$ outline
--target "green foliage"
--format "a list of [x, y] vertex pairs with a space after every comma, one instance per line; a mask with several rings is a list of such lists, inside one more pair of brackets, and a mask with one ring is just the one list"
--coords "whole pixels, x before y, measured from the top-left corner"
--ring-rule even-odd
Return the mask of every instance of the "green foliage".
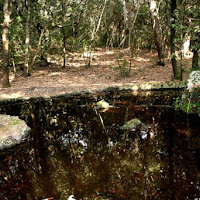
[[130, 75], [130, 71], [131, 69], [129, 63], [129, 62], [125, 57], [123, 53], [121, 53], [118, 58], [117, 60], [118, 66], [112, 67], [115, 71], [119, 71], [120, 76], [123, 78], [128, 77]]
[[174, 58], [178, 58], [177, 57], [175, 53], [170, 55], [170, 59]]
[[180, 109], [189, 114], [192, 113], [198, 114], [200, 117], [200, 97], [199, 99], [200, 93], [200, 88], [193, 88], [195, 89], [191, 92], [185, 91], [182, 96], [183, 97], [178, 97], [176, 100], [175, 107]]
[[[36, 63], [40, 64], [50, 55], [55, 54], [59, 54], [59, 56], [63, 54], [63, 30], [64, 32], [67, 51], [74, 51], [89, 49], [96, 47], [125, 47], [130, 46], [134, 53], [139, 52], [141, 48], [146, 48], [151, 49], [155, 48], [154, 35], [151, 24], [150, 15], [147, 1], [137, 1], [125, 0], [128, 13], [129, 26], [129, 31], [126, 30], [126, 25], [124, 21], [123, 8], [119, 0], [108, 0], [103, 13], [101, 22], [98, 31], [93, 34], [93, 31], [97, 28], [104, 4], [106, 0], [66, 0], [62, 1], [48, 0], [33, 0], [31, 3], [31, 29], [30, 54], [30, 63], [37, 52]], [[177, 22], [173, 25], [176, 30], [176, 34], [175, 41], [177, 50], [181, 50], [184, 38], [187, 33], [192, 35], [192, 41], [191, 48], [196, 50], [200, 50], [200, 16], [199, 1], [196, 0], [192, 1], [177, 1], [177, 8], [175, 12]], [[10, 35], [10, 61], [16, 64], [23, 64], [25, 52], [25, 32], [27, 13], [27, 8], [26, 1], [14, 0], [12, 4], [12, 21], [9, 31]], [[164, 36], [165, 43], [169, 46], [170, 36], [169, 34], [170, 30], [170, 6], [169, 1], [159, 1], [159, 18]], [[122, 55], [118, 60], [118, 66], [114, 69], [120, 72], [120, 76], [125, 77], [130, 76], [131, 63]], [[38, 44], [43, 29], [46, 30], [43, 35], [39, 49]], [[66, 11], [63, 15], [62, 2], [66, 5]], [[3, 22], [3, 12], [0, 12], [0, 21]], [[1, 11], [3, 9], [3, 0], [0, 4]], [[0, 33], [2, 28], [0, 25]], [[176, 57], [175, 53], [172, 57]]]

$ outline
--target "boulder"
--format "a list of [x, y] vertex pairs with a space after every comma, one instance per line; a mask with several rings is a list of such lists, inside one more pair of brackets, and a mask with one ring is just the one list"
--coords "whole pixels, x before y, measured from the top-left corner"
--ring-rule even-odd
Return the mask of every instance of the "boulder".
[[150, 127], [148, 127], [142, 122], [138, 119], [137, 118], [133, 118], [135, 119], [130, 119], [132, 120], [128, 121], [122, 126], [121, 127], [122, 130], [130, 131], [136, 133], [138, 133], [141, 138], [143, 139], [147, 139]]
[[192, 71], [187, 81], [187, 90], [184, 91], [181, 98], [177, 98], [176, 103], [176, 107], [179, 108], [185, 112], [189, 114], [198, 114], [200, 117], [200, 97], [199, 99], [200, 93], [200, 71]]
[[25, 140], [30, 130], [30, 129], [24, 121], [20, 119], [16, 116], [4, 115], [0, 115], [0, 150], [14, 146], [17, 144], [19, 144]]
[[104, 100], [100, 100], [102, 101], [98, 101], [97, 104], [96, 102], [97, 108], [102, 109], [108, 109], [110, 107], [109, 103]]
[[192, 92], [194, 88], [196, 88], [200, 87], [200, 71], [192, 71], [187, 81], [187, 90], [188, 88], [189, 92]]
[[126, 130], [134, 130], [139, 129], [142, 125], [142, 123], [139, 119], [135, 118], [134, 119], [130, 119], [132, 120], [126, 122], [121, 128], [121, 129]]

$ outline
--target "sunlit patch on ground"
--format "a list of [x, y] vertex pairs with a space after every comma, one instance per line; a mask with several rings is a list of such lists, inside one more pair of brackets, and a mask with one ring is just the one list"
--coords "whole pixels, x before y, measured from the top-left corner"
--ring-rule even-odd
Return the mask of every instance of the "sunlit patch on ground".
[[[55, 90], [55, 88], [64, 88], [65, 92], [85, 90], [100, 89], [108, 87], [112, 85], [156, 81], [168, 81], [172, 80], [173, 71], [171, 66], [170, 59], [166, 59], [166, 66], [157, 66], [157, 52], [144, 50], [142, 51], [134, 52], [133, 56], [130, 60], [130, 53], [128, 49], [103, 49], [97, 48], [92, 53], [91, 66], [87, 68], [88, 58], [83, 58], [83, 52], [68, 52], [66, 58], [66, 67], [62, 68], [63, 62], [62, 57], [57, 55], [50, 55], [49, 64], [45, 66], [35, 66], [35, 70], [31, 71], [31, 76], [27, 77], [23, 77], [20, 70], [15, 74], [12, 73], [11, 80], [11, 88], [8, 89], [0, 90], [0, 98], [9, 98], [12, 92], [12, 88], [17, 93], [18, 91], [22, 93], [22, 96], [37, 96], [52, 95], [59, 94], [61, 90]], [[121, 77], [119, 67], [120, 69], [120, 62], [123, 63], [123, 59], [127, 61], [127, 68], [131, 62], [131, 69], [129, 77]], [[183, 62], [184, 74], [184, 78], [186, 78], [187, 73], [191, 67], [192, 58], [184, 58]], [[32, 88], [42, 88], [46, 88], [46, 90], [42, 92], [31, 89]]]
[[150, 59], [145, 59], [140, 57], [136, 57], [135, 60], [141, 62], [141, 61], [144, 62], [150, 62]]
[[9, 98], [10, 99], [15, 98], [19, 98], [23, 96], [24, 95], [20, 92], [15, 92], [17, 93], [5, 94], [0, 94], [0, 98], [3, 99], [8, 99]]

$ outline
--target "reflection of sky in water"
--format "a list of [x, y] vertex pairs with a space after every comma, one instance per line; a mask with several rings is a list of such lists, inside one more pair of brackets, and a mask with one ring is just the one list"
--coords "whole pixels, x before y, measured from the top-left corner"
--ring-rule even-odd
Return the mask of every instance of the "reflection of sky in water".
[[73, 132], [69, 130], [69, 133], [68, 134], [64, 134], [59, 137], [58, 139], [62, 145], [66, 147], [70, 144], [78, 144], [82, 145], [82, 146], [85, 150], [87, 147], [87, 143], [84, 139], [80, 139], [78, 134], [74, 133], [71, 133]]

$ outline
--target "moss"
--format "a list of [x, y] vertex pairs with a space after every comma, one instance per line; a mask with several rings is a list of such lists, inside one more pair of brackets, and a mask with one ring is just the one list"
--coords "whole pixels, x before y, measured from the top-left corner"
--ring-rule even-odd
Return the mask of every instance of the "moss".
[[109, 103], [108, 103], [104, 100], [102, 100], [96, 103], [96, 104], [98, 108], [109, 108]]
[[157, 172], [161, 170], [161, 165], [158, 163], [151, 163], [148, 167], [150, 172], [155, 173], [153, 172]]
[[171, 82], [167, 81], [169, 82], [153, 82], [147, 83], [135, 84], [131, 86], [131, 89], [135, 91], [136, 90], [152, 90], [169, 89], [175, 89], [184, 88], [186, 87], [186, 83], [185, 82], [177, 81], [169, 81]]
[[10, 125], [17, 125], [21, 123], [22, 122], [18, 119], [14, 118], [10, 118]]
[[122, 129], [135, 129], [142, 125], [142, 123], [139, 119], [135, 118], [125, 123], [122, 127]]
[[1, 115], [0, 116], [0, 150], [18, 144], [23, 141], [23, 140], [27, 135], [30, 130], [30, 129], [23, 120], [19, 119], [17, 116]]

